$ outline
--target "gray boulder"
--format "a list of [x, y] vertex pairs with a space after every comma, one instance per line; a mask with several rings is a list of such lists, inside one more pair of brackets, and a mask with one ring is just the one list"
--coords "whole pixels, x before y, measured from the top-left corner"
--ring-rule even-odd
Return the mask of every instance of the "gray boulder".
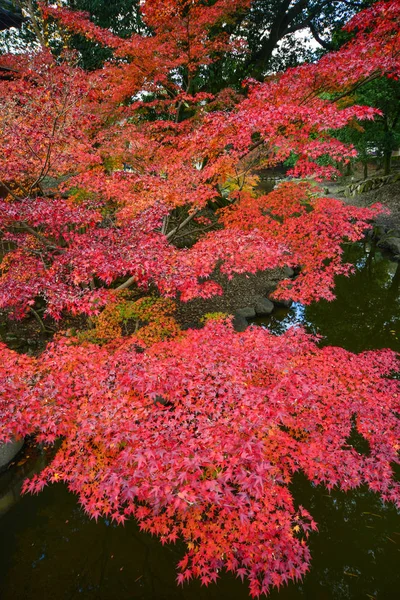
[[245, 317], [241, 316], [236, 313], [234, 316], [232, 323], [233, 323], [234, 330], [237, 332], [241, 332], [245, 331], [248, 326], [248, 323]]
[[0, 469], [8, 464], [17, 454], [21, 449], [24, 443], [23, 439], [16, 440], [6, 443], [0, 444]]
[[400, 237], [389, 237], [380, 240], [377, 245], [382, 248], [386, 249], [393, 253], [395, 255], [400, 255]]
[[290, 308], [293, 303], [293, 301], [291, 300], [275, 300], [274, 298], [274, 303], [277, 307], [281, 307]]
[[258, 317], [259, 316], [263, 316], [271, 314], [274, 308], [274, 304], [267, 298], [261, 297], [257, 299], [255, 306], [255, 311]]
[[246, 318], [254, 318], [256, 315], [256, 313], [253, 307], [245, 307], [237, 310], [235, 314], [236, 315]]
[[283, 273], [284, 277], [288, 278], [292, 278], [293, 277], [295, 273], [293, 269], [290, 267], [284, 267], [283, 269]]

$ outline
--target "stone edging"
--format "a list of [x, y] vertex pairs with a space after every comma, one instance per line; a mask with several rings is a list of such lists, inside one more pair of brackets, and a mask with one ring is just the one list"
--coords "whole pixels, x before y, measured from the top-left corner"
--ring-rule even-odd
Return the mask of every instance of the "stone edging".
[[10, 442], [0, 444], [0, 470], [8, 465], [7, 464], [11, 462], [21, 449], [24, 443], [24, 439], [20, 439], [18, 440], [14, 440]]

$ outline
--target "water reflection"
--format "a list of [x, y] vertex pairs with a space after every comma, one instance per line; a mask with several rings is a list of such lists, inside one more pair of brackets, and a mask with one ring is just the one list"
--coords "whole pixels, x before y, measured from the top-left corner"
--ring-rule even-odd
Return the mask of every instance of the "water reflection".
[[[246, 586], [232, 576], [223, 574], [218, 584], [205, 588], [195, 581], [179, 589], [175, 583], [175, 566], [185, 551], [181, 544], [162, 547], [158, 540], [140, 532], [132, 521], [124, 527], [117, 526], [106, 519], [99, 520], [97, 524], [87, 518], [77, 505], [75, 497], [67, 491], [63, 485], [57, 484], [47, 488], [40, 495], [23, 497], [0, 522], [0, 597], [4, 600], [58, 598], [67, 600], [78, 598], [93, 600], [150, 600], [229, 599], [244, 600], [249, 597]], [[399, 525], [394, 507], [382, 504], [377, 496], [365, 489], [346, 494], [335, 491], [329, 495], [324, 488], [311, 485], [303, 476], [297, 476], [292, 486], [297, 501], [309, 509], [318, 522], [319, 532], [311, 536], [310, 545], [313, 558], [310, 572], [301, 584], [292, 584], [270, 595], [271, 600], [352, 600], [360, 598], [372, 598], [387, 600], [396, 598], [399, 581], [398, 566], [400, 536]]]

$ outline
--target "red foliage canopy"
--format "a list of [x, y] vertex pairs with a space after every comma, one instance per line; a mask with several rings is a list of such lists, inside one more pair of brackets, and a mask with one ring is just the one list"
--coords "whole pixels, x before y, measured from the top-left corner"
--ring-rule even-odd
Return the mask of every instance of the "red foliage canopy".
[[[233, 331], [231, 323], [217, 319], [198, 331], [190, 330], [174, 340], [154, 344], [145, 352], [135, 351], [140, 340], [123, 338], [106, 347], [78, 343], [73, 339], [59, 339], [37, 360], [19, 356], [2, 345], [0, 367], [2, 385], [3, 440], [12, 432], [20, 435], [40, 431], [38, 439], [49, 442], [62, 435], [64, 440], [52, 464], [25, 486], [28, 491], [37, 492], [48, 482], [63, 481], [78, 495], [84, 508], [93, 518], [107, 513], [120, 523], [133, 514], [143, 529], [159, 536], [164, 543], [183, 537], [189, 549], [180, 566], [179, 582], [198, 576], [206, 584], [217, 579], [219, 570], [223, 567], [249, 579], [252, 596], [268, 592], [269, 588], [301, 577], [308, 569], [310, 557], [305, 541], [309, 531], [317, 527], [304, 507], [296, 507], [288, 487], [294, 473], [301, 469], [312, 482], [346, 490], [365, 483], [385, 499], [400, 503], [398, 484], [394, 481], [391, 463], [398, 461], [400, 382], [387, 378], [399, 365], [391, 351], [367, 352], [357, 356], [339, 348], [320, 348], [301, 330], [290, 330], [279, 338], [256, 326], [239, 335]], [[359, 454], [348, 440], [354, 428], [369, 442], [369, 454]]]
[[[350, 105], [339, 98], [362, 80], [383, 73], [393, 76], [399, 69], [398, 32], [394, 25], [399, 12], [399, 2], [381, 3], [351, 23], [357, 34], [345, 48], [318, 62], [272, 77], [263, 83], [248, 82], [245, 97], [224, 92], [227, 109], [221, 111], [219, 100], [192, 90], [192, 77], [234, 43], [222, 34], [212, 35], [213, 27], [247, 2], [217, 2], [212, 5], [173, 1], [144, 3], [144, 14], [155, 35], [122, 40], [90, 23], [83, 15], [43, 6], [44, 14], [115, 49], [115, 58], [101, 70], [87, 75], [68, 60], [59, 64], [45, 51], [32, 57], [2, 57], [2, 61], [19, 65], [16, 78], [2, 83], [0, 179], [8, 193], [0, 208], [0, 225], [3, 238], [15, 247], [3, 261], [0, 282], [0, 307], [12, 309], [17, 317], [23, 316], [39, 295], [45, 297], [48, 314], [59, 319], [63, 311], [94, 313], [109, 299], [108, 288], [125, 276], [144, 286], [154, 281], [164, 295], [182, 294], [182, 300], [219, 293], [219, 287], [207, 280], [219, 260], [228, 274], [286, 265], [302, 266], [302, 275], [290, 291], [292, 298], [308, 302], [319, 297], [332, 298], [333, 274], [348, 269], [340, 264], [340, 230], [342, 239], [356, 239], [373, 212], [346, 208], [333, 199], [312, 200], [302, 188], [285, 185], [275, 194], [253, 201], [254, 211], [245, 211], [256, 220], [239, 229], [232, 216], [224, 221], [224, 230], [206, 234], [189, 250], [176, 250], [163, 224], [172, 208], [186, 206], [191, 216], [231, 186], [230, 202], [237, 203], [236, 216], [252, 199], [242, 191], [254, 151], [260, 166], [272, 166], [294, 155], [298, 158], [293, 175], [324, 177], [336, 172], [335, 164], [354, 156], [354, 149], [332, 138], [330, 132], [358, 119], [373, 118], [375, 109]], [[307, 210], [287, 215], [292, 195], [304, 202], [307, 195]], [[331, 266], [323, 268], [322, 246]], [[330, 157], [331, 164], [318, 164], [320, 157]], [[300, 231], [308, 243], [299, 244]]]

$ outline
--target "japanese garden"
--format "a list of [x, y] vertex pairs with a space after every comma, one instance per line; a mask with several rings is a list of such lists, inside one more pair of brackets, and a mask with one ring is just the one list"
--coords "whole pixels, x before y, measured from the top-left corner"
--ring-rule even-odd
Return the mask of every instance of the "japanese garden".
[[[0, 553], [0, 597], [7, 599], [50, 597], [174, 599], [178, 598], [395, 598], [400, 581], [394, 566], [399, 551], [400, 341], [400, 1], [246, 0], [63, 0], [56, 2], [0, 1], [0, 341], [0, 537], [5, 548]], [[83, 527], [91, 528], [91, 549], [99, 533], [124, 537], [128, 556], [127, 532], [171, 563], [173, 587], [164, 587], [142, 570], [124, 582], [123, 557], [111, 583], [109, 563], [117, 551], [102, 548], [100, 574], [67, 561], [80, 551], [61, 550], [73, 534], [68, 515], [54, 547], [61, 563], [76, 565], [63, 576], [57, 561], [40, 580], [62, 502], [50, 494], [60, 494]], [[340, 523], [361, 523], [350, 535], [367, 556], [365, 571], [342, 565], [340, 575], [307, 585], [319, 560], [326, 575], [333, 559], [317, 547], [328, 535], [323, 518], [335, 509]], [[38, 542], [30, 529], [41, 522], [41, 503], [53, 503], [39, 551], [22, 549]], [[388, 565], [369, 578], [369, 561]], [[32, 572], [17, 563], [22, 551]], [[388, 526], [377, 542], [378, 528]]]

